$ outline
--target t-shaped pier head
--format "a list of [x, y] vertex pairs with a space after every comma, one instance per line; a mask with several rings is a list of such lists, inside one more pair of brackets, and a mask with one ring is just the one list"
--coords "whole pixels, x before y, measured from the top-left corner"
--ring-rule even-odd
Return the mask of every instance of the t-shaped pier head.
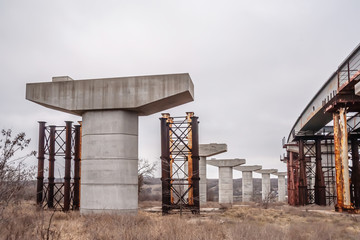
[[279, 170], [275, 169], [261, 169], [254, 172], [261, 173], [262, 175], [262, 200], [267, 201], [269, 197], [269, 195], [271, 192], [270, 178], [270, 174], [274, 174]]
[[194, 100], [194, 85], [188, 73], [184, 74], [177, 74], [112, 78], [77, 80], [73, 80], [69, 77], [55, 77], [52, 82], [36, 83], [28, 83], [26, 87], [26, 99], [49, 108], [82, 116], [82, 139], [81, 194], [80, 213], [87, 213], [107, 212], [112, 213], [136, 213], [138, 206], [138, 179], [137, 175], [138, 163], [138, 116], [144, 116], [156, 113]]
[[235, 170], [242, 171], [242, 202], [248, 202], [253, 201], [253, 175], [253, 171], [259, 170], [263, 167], [260, 165], [253, 165], [251, 166], [238, 166], [234, 167]]
[[240, 159], [237, 158], [233, 159], [218, 159], [220, 160], [215, 159], [207, 160], [207, 164], [219, 167], [219, 203], [224, 203], [229, 204], [233, 203], [233, 167], [241, 165], [246, 163], [246, 159]]
[[273, 173], [273, 174], [278, 176], [278, 201], [285, 201], [286, 189], [286, 184], [285, 177], [287, 176], [287, 172], [276, 172], [278, 173]]

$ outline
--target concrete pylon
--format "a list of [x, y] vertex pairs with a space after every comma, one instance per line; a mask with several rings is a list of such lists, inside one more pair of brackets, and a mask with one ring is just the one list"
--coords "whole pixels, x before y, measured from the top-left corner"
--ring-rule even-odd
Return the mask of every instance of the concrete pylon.
[[248, 202], [253, 201], [253, 177], [252, 172], [254, 171], [259, 170], [263, 167], [259, 165], [253, 165], [251, 166], [240, 166], [234, 167], [234, 169], [242, 172], [242, 202]]
[[270, 174], [273, 174], [277, 172], [279, 170], [275, 169], [261, 169], [254, 172], [261, 173], [262, 175], [262, 200], [266, 200], [268, 198], [271, 191], [270, 184]]
[[286, 189], [286, 185], [285, 176], [287, 176], [287, 172], [276, 172], [278, 173], [273, 173], [273, 174], [278, 176], [278, 201], [285, 201]]
[[199, 165], [199, 169], [200, 179], [199, 183], [200, 191], [200, 204], [202, 203], [206, 203], [207, 201], [207, 182], [206, 165], [207, 157], [213, 156], [227, 151], [227, 145], [225, 144], [209, 143], [211, 144], [200, 144], [199, 151], [200, 160]]
[[207, 164], [219, 167], [219, 203], [233, 203], [233, 167], [241, 165], [246, 163], [246, 159], [239, 159], [235, 158], [237, 159], [223, 159], [219, 160], [215, 159], [207, 160]]
[[165, 75], [129, 77], [115, 78], [79, 80], [75, 81], [68, 77], [54, 77], [52, 82], [36, 83], [28, 83], [26, 87], [26, 99], [49, 108], [82, 116], [82, 148], [81, 171], [81, 194], [80, 213], [88, 213], [107, 212], [114, 213], [119, 212], [136, 213], [138, 208], [138, 179], [137, 175], [138, 163], [138, 117], [152, 114], [192, 101], [194, 94], [194, 87], [189, 74], [171, 74]]

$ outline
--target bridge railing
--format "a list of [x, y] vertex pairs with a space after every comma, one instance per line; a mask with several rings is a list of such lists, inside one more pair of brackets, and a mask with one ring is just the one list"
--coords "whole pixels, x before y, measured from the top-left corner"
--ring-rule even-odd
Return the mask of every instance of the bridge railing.
[[353, 76], [360, 73], [360, 49], [358, 48], [347, 60], [347, 61], [342, 64], [339, 68], [337, 72], [338, 84], [339, 89], [341, 87], [352, 79]]

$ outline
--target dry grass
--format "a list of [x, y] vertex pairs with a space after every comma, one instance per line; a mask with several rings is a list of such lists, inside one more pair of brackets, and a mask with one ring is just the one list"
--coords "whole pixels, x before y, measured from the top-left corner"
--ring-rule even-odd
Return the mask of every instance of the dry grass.
[[[53, 212], [47, 211], [38, 211], [34, 204], [24, 203], [6, 208], [0, 218], [0, 239], [48, 239], [71, 239], [171, 239], [177, 240], [190, 239], [293, 239], [314, 239], [318, 240], [327, 239], [360, 239], [360, 216], [333, 213], [327, 208], [296, 208], [285, 205], [277, 205], [264, 209], [254, 204], [246, 206], [234, 206], [225, 210], [221, 213], [208, 213], [197, 216], [187, 214], [182, 217], [178, 215], [161, 216], [161, 213], [148, 213], [140, 210], [138, 216], [122, 216], [106, 214], [81, 216], [77, 211], [68, 213], [56, 212], [53, 216], [51, 224], [49, 229], [49, 221]], [[146, 202], [139, 205], [142, 207], [159, 206], [159, 202]], [[207, 207], [215, 207], [220, 205], [210, 202]]]

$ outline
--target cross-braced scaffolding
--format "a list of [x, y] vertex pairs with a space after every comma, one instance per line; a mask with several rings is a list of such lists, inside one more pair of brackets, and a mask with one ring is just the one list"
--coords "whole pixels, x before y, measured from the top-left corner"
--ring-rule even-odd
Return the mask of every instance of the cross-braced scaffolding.
[[162, 114], [161, 123], [161, 149], [162, 153], [161, 157], [162, 177], [162, 210], [163, 214], [167, 214], [171, 210], [177, 209], [181, 212], [184, 210], [191, 210], [192, 213], [199, 213], [200, 209], [199, 200], [199, 154], [198, 131], [198, 117], [194, 116], [194, 114], [190, 112], [184, 117], [172, 117], [168, 114]]
[[[44, 208], [66, 211], [70, 210], [78, 210], [80, 206], [80, 162], [81, 140], [81, 129], [80, 125], [72, 126], [72, 122], [67, 121], [65, 126], [45, 126], [45, 122], [39, 122], [39, 139], [38, 162], [37, 191], [37, 204]], [[55, 161], [57, 162], [59, 174], [65, 174], [63, 179], [55, 179]], [[48, 160], [48, 166], [47, 170], [48, 174], [48, 179], [44, 181], [44, 177], [45, 167], [44, 169], [45, 156]], [[74, 165], [70, 164], [73, 159]], [[71, 178], [71, 173], [73, 173], [73, 178]]]

